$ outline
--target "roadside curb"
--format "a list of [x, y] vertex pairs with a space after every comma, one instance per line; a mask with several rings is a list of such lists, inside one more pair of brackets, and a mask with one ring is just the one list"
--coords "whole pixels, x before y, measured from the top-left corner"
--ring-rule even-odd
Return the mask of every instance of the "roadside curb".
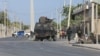
[[85, 46], [81, 44], [72, 44], [72, 46], [81, 47], [87, 48], [91, 49], [100, 50], [100, 48], [93, 47], [87, 46]]

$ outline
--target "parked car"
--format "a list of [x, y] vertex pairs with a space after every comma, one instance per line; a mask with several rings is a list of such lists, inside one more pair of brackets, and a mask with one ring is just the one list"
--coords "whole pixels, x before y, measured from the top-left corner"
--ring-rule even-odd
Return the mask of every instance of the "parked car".
[[25, 37], [29, 37], [30, 36], [30, 32], [21, 31], [17, 31], [13, 33], [12, 32], [12, 37], [19, 37], [20, 36]]

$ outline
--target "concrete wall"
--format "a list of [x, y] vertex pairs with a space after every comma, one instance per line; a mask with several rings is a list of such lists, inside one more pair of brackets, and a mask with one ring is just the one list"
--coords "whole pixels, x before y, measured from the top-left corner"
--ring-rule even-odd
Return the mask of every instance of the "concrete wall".
[[8, 37], [12, 36], [12, 33], [19, 30], [18, 28], [13, 27], [13, 26], [9, 28], [10, 27], [7, 27], [2, 24], [0, 24], [0, 38]]

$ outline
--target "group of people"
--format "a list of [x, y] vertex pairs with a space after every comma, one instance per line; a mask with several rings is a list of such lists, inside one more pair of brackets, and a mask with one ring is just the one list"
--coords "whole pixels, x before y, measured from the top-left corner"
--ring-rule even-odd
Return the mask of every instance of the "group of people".
[[83, 35], [83, 32], [81, 28], [80, 27], [76, 28], [70, 27], [66, 30], [61, 30], [60, 34], [60, 38], [66, 39], [67, 37], [68, 41], [69, 42], [70, 42], [73, 36], [74, 38], [76, 33], [77, 34], [79, 39], [81, 39]]
[[67, 35], [65, 30], [61, 30], [60, 33], [60, 39], [66, 39], [66, 37]]

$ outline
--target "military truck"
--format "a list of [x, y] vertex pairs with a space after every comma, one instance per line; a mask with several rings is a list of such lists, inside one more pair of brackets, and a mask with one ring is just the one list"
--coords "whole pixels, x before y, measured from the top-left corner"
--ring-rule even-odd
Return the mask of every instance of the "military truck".
[[38, 40], [43, 41], [44, 39], [56, 41], [56, 32], [52, 23], [53, 20], [43, 16], [42, 15], [39, 19], [39, 22], [36, 23], [35, 26], [34, 30], [35, 40]]

